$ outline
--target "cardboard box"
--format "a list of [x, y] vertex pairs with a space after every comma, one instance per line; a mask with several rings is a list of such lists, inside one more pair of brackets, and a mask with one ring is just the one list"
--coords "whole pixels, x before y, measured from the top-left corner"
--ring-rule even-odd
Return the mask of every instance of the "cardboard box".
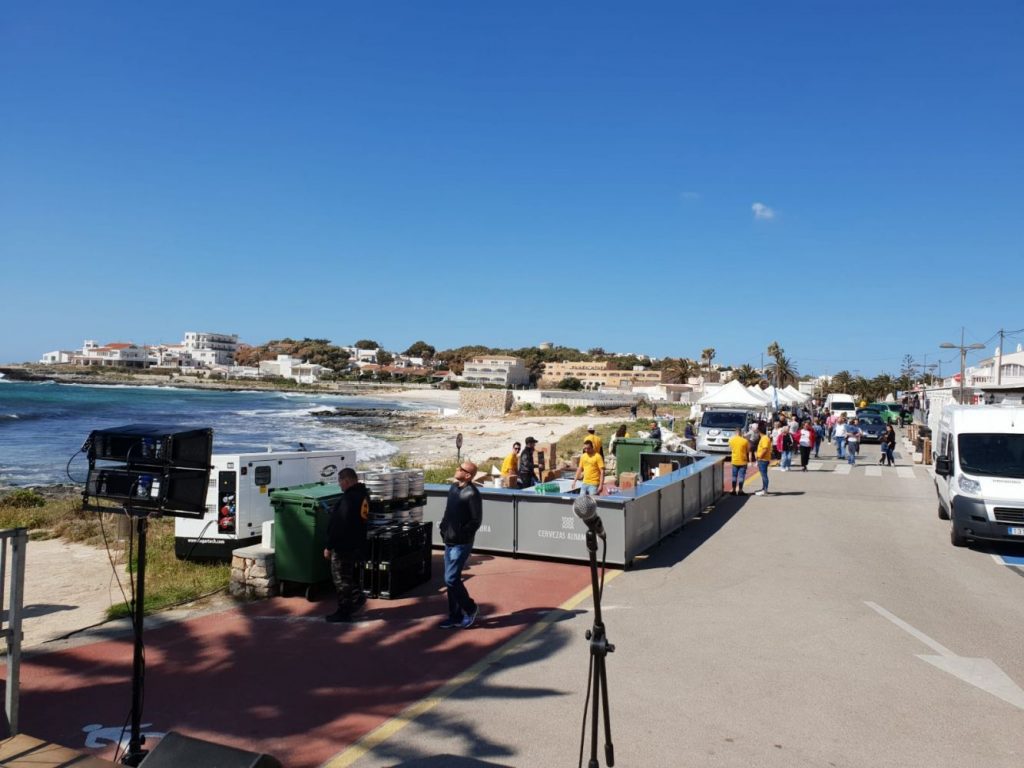
[[511, 475], [502, 477], [502, 487], [514, 489], [518, 488], [518, 481], [516, 475]]
[[670, 474], [674, 471], [675, 467], [673, 463], [669, 462], [664, 462], [658, 464], [658, 476], [663, 477]]
[[618, 487], [621, 489], [634, 489], [637, 484], [637, 473], [633, 472], [624, 472], [619, 475]]

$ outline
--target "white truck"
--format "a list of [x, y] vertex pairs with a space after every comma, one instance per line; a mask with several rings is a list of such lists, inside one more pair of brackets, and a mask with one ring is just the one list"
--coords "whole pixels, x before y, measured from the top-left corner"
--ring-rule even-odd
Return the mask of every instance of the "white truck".
[[938, 515], [940, 519], [951, 520], [951, 541], [954, 546], [964, 546], [971, 539], [1024, 542], [1024, 407], [995, 405], [949, 405], [943, 409], [935, 445], [935, 481], [938, 498]]
[[274, 519], [274, 511], [270, 503], [270, 493], [276, 489], [316, 482], [337, 483], [337, 473], [344, 467], [356, 468], [355, 451], [297, 451], [238, 454], [214, 454], [207, 493], [205, 515], [199, 519], [177, 518], [175, 522], [175, 554], [180, 559], [203, 558], [230, 559], [233, 549], [257, 543], [261, 539], [263, 523]]
[[702, 452], [709, 452], [726, 453], [730, 451], [729, 441], [735, 434], [736, 427], [740, 427], [744, 435], [749, 431], [750, 425], [760, 417], [760, 411], [738, 408], [712, 408], [702, 412], [700, 423], [697, 428], [696, 449]]

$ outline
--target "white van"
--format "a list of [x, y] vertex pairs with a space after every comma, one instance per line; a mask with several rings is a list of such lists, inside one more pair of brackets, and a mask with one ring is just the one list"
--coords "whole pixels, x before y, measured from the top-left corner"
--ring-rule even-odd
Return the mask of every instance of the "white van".
[[832, 393], [827, 395], [824, 407], [837, 416], [844, 413], [849, 420], [856, 417], [856, 404], [852, 395], [837, 393]]
[[270, 493], [276, 489], [316, 482], [337, 483], [337, 472], [343, 468], [356, 466], [355, 451], [296, 451], [243, 454], [214, 454], [207, 495], [205, 516], [198, 519], [177, 517], [175, 521], [175, 552], [178, 559], [201, 558], [230, 559], [232, 550], [260, 542], [263, 523], [274, 519], [274, 511], [270, 501]]
[[954, 546], [963, 546], [971, 539], [998, 540], [1024, 542], [1024, 407], [993, 405], [950, 405], [943, 408], [938, 435], [935, 440], [935, 480], [938, 497], [938, 515], [941, 520], [951, 520], [951, 541]]
[[745, 435], [749, 429], [750, 424], [757, 420], [758, 414], [753, 411], [738, 409], [719, 408], [704, 411], [697, 429], [696, 444], [696, 450], [703, 452], [730, 452], [729, 441], [735, 434], [736, 427], [740, 427]]

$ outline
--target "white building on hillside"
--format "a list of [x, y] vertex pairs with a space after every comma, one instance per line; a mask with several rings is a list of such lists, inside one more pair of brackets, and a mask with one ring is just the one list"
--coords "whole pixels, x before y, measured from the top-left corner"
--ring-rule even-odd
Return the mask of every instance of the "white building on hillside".
[[[1024, 384], [1024, 347], [1018, 343], [1016, 351], [1004, 354], [998, 346], [993, 357], [982, 360], [976, 365], [966, 369], [966, 382], [968, 386], [1003, 385]], [[960, 377], [956, 374], [957, 384]]]
[[234, 359], [238, 346], [238, 336], [234, 335], [203, 332], [186, 332], [182, 347], [195, 363], [210, 367], [215, 366], [230, 366], [234, 364]]
[[259, 366], [260, 375], [277, 376], [291, 379], [300, 383], [314, 383], [327, 373], [332, 373], [331, 369], [317, 364], [307, 363], [300, 359], [282, 353], [273, 361], [260, 361]]
[[460, 381], [468, 383], [491, 384], [508, 387], [525, 386], [530, 382], [529, 372], [522, 359], [510, 356], [496, 355], [482, 355], [466, 361]]
[[380, 348], [368, 349], [363, 349], [352, 346], [347, 347], [340, 347], [350, 355], [350, 363], [361, 366], [367, 364], [377, 364], [377, 354]]
[[45, 353], [40, 358], [39, 362], [43, 364], [67, 364], [71, 363], [75, 352], [66, 350], [57, 350]]
[[147, 349], [130, 342], [118, 342], [101, 345], [94, 340], [85, 340], [81, 352], [72, 355], [71, 362], [76, 365], [144, 368], [149, 366]]

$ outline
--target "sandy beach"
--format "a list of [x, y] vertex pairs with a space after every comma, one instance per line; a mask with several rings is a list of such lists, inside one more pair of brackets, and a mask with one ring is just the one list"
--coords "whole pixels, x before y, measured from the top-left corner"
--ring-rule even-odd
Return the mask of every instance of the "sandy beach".
[[[501, 417], [468, 417], [458, 412], [460, 392], [447, 390], [411, 389], [387, 394], [387, 399], [406, 402], [411, 405], [422, 405], [422, 410], [417, 410], [414, 418], [396, 420], [396, 424], [389, 427], [389, 434], [380, 436], [397, 446], [399, 451], [409, 457], [412, 466], [432, 466], [454, 459], [456, 455], [456, 436], [461, 433], [463, 437], [462, 456], [478, 463], [484, 472], [491, 468], [483, 464], [488, 458], [503, 457], [510, 451], [512, 442], [531, 436], [542, 442], [557, 442], [565, 435], [589, 424], [620, 423], [625, 419], [620, 415], [544, 416], [525, 412], [514, 412]], [[562, 457], [578, 451], [581, 446], [573, 446]]]

